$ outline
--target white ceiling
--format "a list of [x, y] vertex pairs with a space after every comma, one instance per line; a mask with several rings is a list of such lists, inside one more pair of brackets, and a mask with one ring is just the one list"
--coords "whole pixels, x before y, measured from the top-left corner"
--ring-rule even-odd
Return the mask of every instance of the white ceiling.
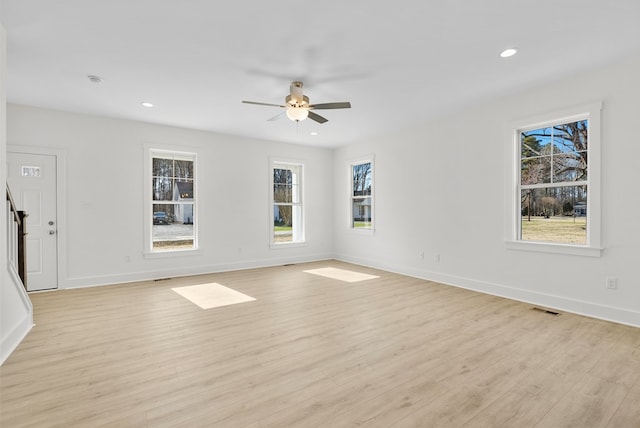
[[[10, 102], [83, 113], [158, 123], [271, 140], [332, 147], [386, 133], [465, 106], [533, 86], [640, 53], [640, 0], [427, 0], [401, 1], [327, 0], [321, 1], [257, 0], [214, 1], [210, 0], [0, 0], [2, 21], [8, 33], [7, 98]], [[286, 119], [266, 122], [280, 111], [276, 108], [241, 104], [241, 99], [281, 104], [292, 80], [302, 80], [312, 103], [351, 101], [351, 110], [327, 110], [319, 112], [330, 121], [322, 125], [307, 119], [297, 124]], [[509, 59], [499, 58], [499, 52], [510, 46], [519, 47], [519, 54]], [[100, 75], [105, 81], [99, 85], [89, 83], [87, 75]], [[141, 107], [142, 100], [155, 103], [154, 109]]]

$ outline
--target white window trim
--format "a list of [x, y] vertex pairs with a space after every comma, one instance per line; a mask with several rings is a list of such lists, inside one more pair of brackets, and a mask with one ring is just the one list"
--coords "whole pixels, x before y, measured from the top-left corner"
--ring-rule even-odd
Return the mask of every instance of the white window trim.
[[[144, 165], [143, 169], [144, 177], [144, 190], [143, 194], [144, 200], [143, 219], [144, 231], [143, 235], [144, 241], [144, 245], [143, 258], [147, 259], [194, 255], [200, 253], [198, 239], [198, 226], [200, 217], [198, 210], [199, 205], [198, 190], [198, 173], [197, 150], [183, 147], [168, 146], [146, 143], [143, 144], [144, 156]], [[152, 238], [153, 217], [152, 200], [152, 159], [155, 154], [183, 155], [194, 159], [194, 219], [194, 248], [188, 249], [157, 251], [153, 251]]]
[[[300, 160], [296, 160], [280, 158], [269, 158], [269, 210], [269, 225], [268, 229], [270, 248], [275, 249], [279, 249], [306, 246], [306, 219], [305, 196], [305, 188], [306, 184], [305, 173], [305, 162]], [[273, 170], [276, 165], [289, 166], [299, 166], [301, 183], [300, 187], [300, 205], [302, 210], [301, 217], [302, 224], [301, 227], [301, 239], [297, 241], [287, 242], [274, 242], [274, 217]]]
[[[508, 127], [508, 139], [509, 147], [507, 151], [505, 187], [506, 200], [505, 243], [508, 249], [583, 256], [600, 257], [603, 251], [601, 233], [601, 119], [602, 101], [564, 109], [546, 114], [513, 122]], [[589, 127], [588, 168], [587, 229], [588, 233], [586, 245], [567, 244], [524, 241], [519, 239], [520, 222], [519, 223], [520, 199], [519, 190], [520, 159], [519, 133], [524, 130], [533, 129], [563, 122], [567, 123], [588, 118]]]
[[[347, 171], [348, 175], [348, 189], [347, 224], [347, 228], [354, 233], [358, 234], [373, 235], [375, 234], [375, 224], [376, 220], [375, 207], [376, 202], [375, 191], [376, 184], [375, 169], [375, 154], [369, 155], [348, 161]], [[371, 163], [371, 177], [372, 181], [371, 192], [371, 228], [354, 228], [353, 226], [353, 166], [364, 163]]]

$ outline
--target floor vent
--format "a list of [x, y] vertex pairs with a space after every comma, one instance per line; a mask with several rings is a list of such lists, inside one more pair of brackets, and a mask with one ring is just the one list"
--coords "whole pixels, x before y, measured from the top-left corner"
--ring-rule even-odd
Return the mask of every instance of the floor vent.
[[170, 280], [173, 278], [160, 278], [158, 279], [154, 279], [154, 282], [157, 282]]
[[533, 307], [532, 310], [542, 312], [551, 315], [555, 316], [559, 316], [560, 314], [559, 312], [555, 312], [547, 309], [535, 307]]
[[294, 263], [290, 263], [288, 264], [281, 265], [286, 267], [287, 266], [293, 266], [296, 264]]

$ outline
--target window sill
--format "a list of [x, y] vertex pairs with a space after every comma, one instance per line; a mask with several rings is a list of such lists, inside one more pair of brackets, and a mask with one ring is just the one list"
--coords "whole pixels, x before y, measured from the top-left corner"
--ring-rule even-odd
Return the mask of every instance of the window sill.
[[306, 241], [302, 241], [298, 242], [292, 242], [272, 243], [270, 244], [270, 248], [273, 249], [283, 249], [288, 248], [303, 247], [307, 246], [307, 245]]
[[556, 254], [573, 255], [591, 257], [601, 257], [603, 248], [563, 244], [559, 244], [536, 242], [512, 241], [505, 241], [506, 249], [522, 251], [538, 252]]
[[371, 228], [365, 229], [367, 228], [359, 228], [349, 227], [350, 232], [355, 234], [366, 235], [374, 235], [375, 233], [375, 229]]
[[190, 249], [188, 250], [174, 250], [158, 252], [146, 252], [142, 255], [144, 259], [154, 259], [169, 258], [178, 257], [200, 255], [202, 250], [196, 249]]

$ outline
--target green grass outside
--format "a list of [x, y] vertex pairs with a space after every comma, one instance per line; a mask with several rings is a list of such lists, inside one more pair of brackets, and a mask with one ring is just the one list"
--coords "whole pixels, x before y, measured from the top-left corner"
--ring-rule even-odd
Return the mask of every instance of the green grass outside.
[[292, 230], [292, 226], [274, 226], [274, 231], [290, 231]]
[[549, 242], [573, 244], [586, 244], [586, 217], [579, 217], [559, 216], [547, 218], [531, 216], [531, 221], [528, 221], [528, 217], [523, 216], [521, 224], [522, 240], [527, 241]]
[[362, 228], [366, 228], [367, 229], [371, 228], [371, 222], [369, 221], [354, 221], [353, 227], [356, 229]]

